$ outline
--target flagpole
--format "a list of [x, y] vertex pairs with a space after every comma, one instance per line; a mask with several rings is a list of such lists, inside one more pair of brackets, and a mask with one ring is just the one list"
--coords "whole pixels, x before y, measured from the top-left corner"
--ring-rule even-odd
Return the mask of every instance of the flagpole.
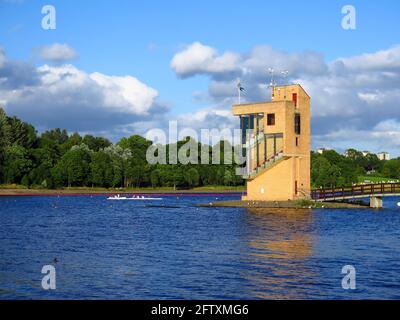
[[241, 104], [241, 85], [240, 80], [239, 78], [237, 84], [238, 96], [239, 104]]

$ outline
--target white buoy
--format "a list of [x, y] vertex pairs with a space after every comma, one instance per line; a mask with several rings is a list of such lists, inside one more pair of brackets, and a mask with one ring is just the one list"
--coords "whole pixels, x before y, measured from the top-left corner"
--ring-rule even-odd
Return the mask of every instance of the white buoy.
[[397, 205], [398, 206], [400, 207], [400, 202], [398, 202]]

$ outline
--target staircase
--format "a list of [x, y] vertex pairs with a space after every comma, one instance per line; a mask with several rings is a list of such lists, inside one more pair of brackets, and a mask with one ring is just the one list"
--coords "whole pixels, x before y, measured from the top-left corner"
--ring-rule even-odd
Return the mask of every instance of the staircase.
[[249, 174], [243, 176], [244, 179], [251, 180], [255, 178], [263, 172], [268, 169], [270, 169], [279, 163], [287, 158], [286, 156], [285, 158], [283, 151], [281, 151], [274, 156], [270, 158], [264, 163], [259, 166]]

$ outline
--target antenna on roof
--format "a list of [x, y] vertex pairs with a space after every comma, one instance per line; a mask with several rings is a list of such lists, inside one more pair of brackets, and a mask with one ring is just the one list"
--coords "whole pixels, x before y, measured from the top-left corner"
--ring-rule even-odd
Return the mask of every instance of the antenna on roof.
[[274, 87], [276, 84], [274, 79], [274, 75], [275, 71], [273, 68], [268, 68], [268, 71], [271, 76], [271, 80], [269, 85], [270, 87]]
[[288, 75], [289, 71], [287, 70], [283, 70], [285, 71], [281, 71], [281, 75], [283, 76], [285, 88], [284, 86], [284, 99], [286, 99], [286, 79]]
[[274, 69], [270, 67], [269, 69], [268, 67], [268, 71], [271, 77], [271, 80], [269, 86], [271, 89], [271, 99], [273, 98], [274, 92], [274, 88], [276, 85], [274, 78], [275, 69], [274, 71]]

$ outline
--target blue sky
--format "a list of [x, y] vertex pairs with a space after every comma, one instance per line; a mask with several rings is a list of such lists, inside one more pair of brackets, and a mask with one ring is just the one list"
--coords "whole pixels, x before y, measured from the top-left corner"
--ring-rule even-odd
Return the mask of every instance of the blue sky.
[[[76, 52], [77, 58], [63, 61], [88, 74], [99, 73], [109, 76], [131, 76], [157, 91], [157, 103], [165, 113], [165, 120], [211, 108], [228, 110], [229, 97], [210, 94], [210, 87], [214, 83], [224, 84], [235, 79], [228, 79], [228, 74], [206, 70], [196, 70], [184, 76], [171, 67], [171, 62], [176, 54], [185, 50], [194, 42], [215, 50], [217, 56], [229, 52], [240, 55], [243, 62], [257, 46], [269, 46], [284, 56], [308, 52], [320, 54], [324, 63], [329, 66], [332, 62], [340, 58], [348, 59], [391, 49], [399, 45], [400, 15], [400, 1], [288, 1], [285, 7], [278, 1], [108, 1], [103, 0], [71, 1], [0, 0], [0, 47], [4, 49], [7, 61], [17, 61], [37, 67], [47, 64], [55, 68], [60, 68], [60, 62], [47, 61], [35, 53], [38, 49], [55, 44], [64, 44]], [[41, 26], [41, 7], [47, 4], [55, 5], [57, 15], [57, 30], [43, 30]], [[346, 3], [356, 7], [357, 21], [357, 30], [344, 30], [341, 26], [341, 9]], [[31, 117], [32, 112], [25, 112], [19, 102], [12, 103], [5, 99], [7, 112], [25, 116], [41, 129], [50, 126], [49, 122], [41, 122], [39, 117]], [[400, 117], [389, 111], [386, 117], [374, 123], [371, 118], [359, 120], [367, 123], [372, 127], [381, 126], [397, 129]], [[346, 148], [351, 142], [363, 149], [387, 148], [395, 153], [400, 145], [371, 144], [367, 141], [350, 140], [345, 143], [339, 144], [337, 148]], [[337, 127], [326, 133], [316, 127], [317, 136], [312, 146], [331, 146], [332, 134]], [[74, 127], [72, 123], [62, 123], [71, 130], [94, 132], [119, 136], [113, 128]], [[139, 119], [133, 119], [129, 130], [135, 131], [135, 126], [145, 130], [146, 124], [153, 127], [155, 119], [144, 117]], [[313, 75], [293, 72], [292, 79], [304, 79], [305, 83], [311, 80]], [[360, 134], [366, 129], [355, 121], [350, 129], [344, 122], [342, 128], [354, 130]], [[313, 121], [327, 122], [326, 113], [317, 113]], [[359, 92], [364, 96], [378, 93], [370, 86]], [[390, 72], [398, 74], [397, 55]], [[339, 116], [338, 121], [342, 121], [340, 107], [337, 111]], [[266, 55], [265, 68], [271, 64]], [[254, 83], [253, 79], [247, 79], [248, 86]], [[386, 66], [379, 72], [389, 72]], [[322, 77], [321, 73], [316, 73], [315, 77]], [[269, 82], [267, 73], [264, 82]], [[133, 125], [138, 120], [141, 125]], [[394, 77], [393, 83], [400, 78]], [[321, 109], [330, 107], [321, 105]]]

